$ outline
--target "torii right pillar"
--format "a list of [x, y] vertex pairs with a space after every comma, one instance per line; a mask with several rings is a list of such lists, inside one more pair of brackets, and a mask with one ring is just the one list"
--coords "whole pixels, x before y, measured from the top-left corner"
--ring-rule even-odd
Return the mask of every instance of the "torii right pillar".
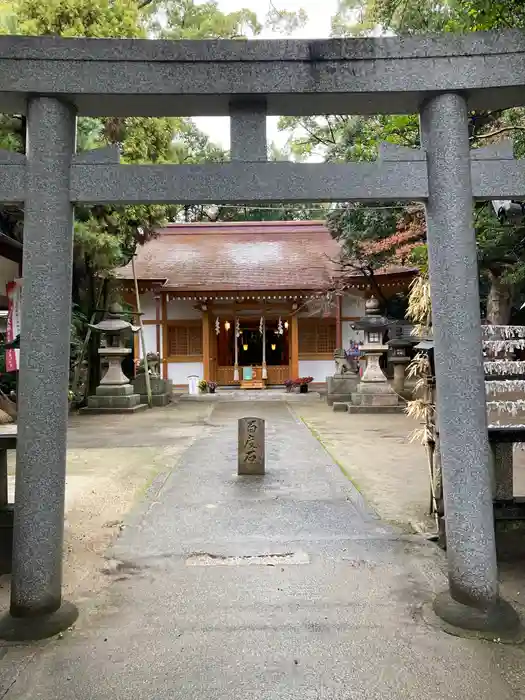
[[500, 598], [499, 592], [490, 473], [490, 457], [486, 415], [476, 243], [473, 225], [473, 201], [471, 180], [467, 104], [463, 94], [445, 93], [430, 98], [422, 106], [420, 117], [422, 145], [427, 152], [429, 194], [426, 210], [437, 391], [437, 411], [440, 429], [447, 543], [449, 590], [436, 596], [433, 609], [449, 632], [492, 639], [513, 640], [521, 635], [519, 617], [511, 606]]

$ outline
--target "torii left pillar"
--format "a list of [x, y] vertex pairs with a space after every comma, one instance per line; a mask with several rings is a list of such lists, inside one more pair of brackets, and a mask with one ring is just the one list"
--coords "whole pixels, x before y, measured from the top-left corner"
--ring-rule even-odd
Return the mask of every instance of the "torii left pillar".
[[62, 571], [68, 404], [69, 357], [73, 245], [73, 211], [69, 191], [71, 161], [75, 152], [76, 130], [76, 112], [72, 106], [54, 98], [34, 97], [27, 102], [27, 163], [25, 208], [24, 213], [23, 286], [21, 320], [21, 338], [13, 557], [10, 612], [0, 621], [0, 638], [14, 641], [43, 639], [66, 629], [76, 620], [78, 613], [75, 606], [62, 600]]

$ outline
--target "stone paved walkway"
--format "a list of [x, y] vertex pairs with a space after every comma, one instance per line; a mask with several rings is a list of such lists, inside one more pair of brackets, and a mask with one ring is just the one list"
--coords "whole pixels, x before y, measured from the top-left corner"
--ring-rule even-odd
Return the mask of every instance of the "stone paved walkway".
[[[353, 487], [304, 425], [297, 421], [284, 403], [253, 403], [218, 403], [200, 438], [185, 453], [180, 464], [134, 516], [113, 549], [107, 569], [112, 580], [104, 595], [83, 608], [83, 615], [73, 631], [40, 646], [4, 697], [8, 700], [147, 700], [455, 700], [515, 700], [523, 696], [523, 650], [448, 636], [423, 622], [421, 607], [444, 582], [441, 553], [432, 545], [414, 536], [400, 536], [365, 511]], [[236, 418], [252, 414], [267, 419], [268, 461], [266, 477], [236, 477]], [[25, 652], [13, 647], [0, 663], [5, 664]]]

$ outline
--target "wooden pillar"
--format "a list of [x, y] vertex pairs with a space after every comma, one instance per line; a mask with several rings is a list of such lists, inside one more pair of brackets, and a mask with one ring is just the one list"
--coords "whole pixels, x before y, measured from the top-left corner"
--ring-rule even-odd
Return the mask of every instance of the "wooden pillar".
[[168, 365], [167, 360], [169, 352], [168, 351], [168, 328], [167, 299], [167, 295], [165, 292], [161, 297], [161, 308], [162, 338], [162, 373], [163, 379], [168, 379]]
[[263, 314], [262, 321], [262, 379], [266, 380], [268, 377], [267, 371], [266, 354], [266, 319]]
[[210, 344], [210, 381], [217, 382], [218, 347], [218, 343], [219, 337], [216, 332], [215, 320], [215, 316], [211, 308], [209, 310], [209, 322]]
[[154, 296], [155, 300], [156, 312], [156, 352], [160, 360], [163, 356], [161, 345], [161, 295], [160, 290], [156, 290]]
[[341, 320], [342, 300], [341, 296], [337, 296], [336, 299], [336, 348], [341, 350], [342, 346], [342, 325]]
[[234, 382], [238, 382], [240, 378], [239, 372], [238, 359], [238, 352], [239, 330], [239, 320], [235, 315], [234, 324], [234, 338], [235, 344], [234, 349], [235, 353], [234, 358]]
[[290, 367], [291, 379], [296, 379], [299, 375], [299, 349], [298, 318], [296, 314], [291, 316], [290, 325], [290, 329], [289, 338], [290, 346], [289, 350], [290, 354]]
[[210, 372], [210, 324], [209, 311], [207, 309], [202, 311], [202, 340], [203, 362], [203, 378], [207, 381], [211, 381]]
[[133, 337], [133, 347], [134, 361], [135, 359], [134, 365], [133, 376], [136, 377], [138, 364], [140, 360], [140, 347], [138, 334], [134, 332]]

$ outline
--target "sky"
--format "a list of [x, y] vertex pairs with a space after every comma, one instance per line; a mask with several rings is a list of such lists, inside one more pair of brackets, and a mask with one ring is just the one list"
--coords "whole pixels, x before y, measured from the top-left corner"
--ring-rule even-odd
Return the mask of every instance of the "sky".
[[[274, 0], [273, 4], [278, 10], [283, 9], [290, 11], [296, 11], [303, 8], [308, 16], [308, 23], [292, 35], [295, 38], [313, 39], [318, 38], [326, 38], [330, 36], [331, 19], [337, 10], [338, 0]], [[194, 119], [200, 129], [210, 136], [213, 141], [225, 148], [229, 148], [229, 118], [198, 117]], [[224, 12], [230, 12], [245, 8], [255, 11], [262, 22], [271, 6], [268, 0], [218, 0], [218, 6]], [[278, 117], [270, 117], [267, 121], [267, 133], [268, 143], [275, 142], [282, 147], [286, 140], [286, 135], [278, 132], [277, 125]], [[257, 38], [283, 38], [283, 36], [266, 30]]]

